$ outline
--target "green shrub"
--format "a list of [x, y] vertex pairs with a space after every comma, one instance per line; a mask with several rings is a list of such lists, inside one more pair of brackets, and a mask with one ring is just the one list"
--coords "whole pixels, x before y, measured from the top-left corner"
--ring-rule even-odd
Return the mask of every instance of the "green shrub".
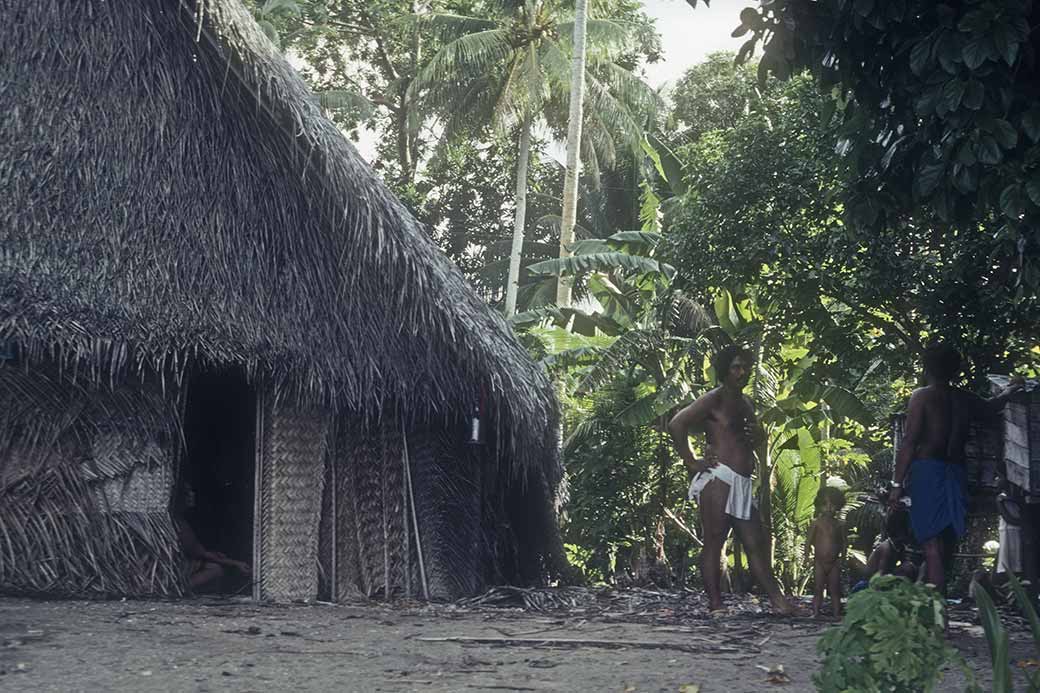
[[944, 603], [940, 594], [929, 586], [919, 585], [896, 576], [874, 576], [868, 588], [850, 596], [843, 623], [825, 633], [818, 644], [818, 650], [824, 657], [822, 669], [812, 678], [818, 690], [833, 693], [852, 691], [859, 693], [916, 693], [933, 690], [941, 677], [941, 669], [947, 664], [958, 664], [973, 678], [962, 657], [946, 641], [944, 635]]

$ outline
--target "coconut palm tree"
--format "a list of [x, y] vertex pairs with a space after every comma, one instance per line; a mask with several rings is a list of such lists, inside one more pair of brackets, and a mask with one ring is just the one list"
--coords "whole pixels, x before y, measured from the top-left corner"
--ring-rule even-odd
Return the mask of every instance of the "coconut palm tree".
[[[430, 12], [416, 19], [457, 37], [445, 44], [411, 85], [427, 106], [442, 114], [444, 138], [471, 135], [488, 124], [501, 136], [519, 131], [519, 151], [516, 181], [516, 207], [505, 306], [507, 316], [515, 311], [526, 210], [527, 176], [532, 135], [536, 126], [544, 126], [553, 137], [566, 130], [570, 81], [573, 26], [568, 5], [560, 0], [499, 0], [489, 5], [487, 19]], [[581, 146], [588, 169], [593, 173], [615, 161], [619, 144], [637, 150], [646, 120], [657, 104], [657, 96], [645, 83], [613, 61], [625, 47], [629, 33], [624, 25], [610, 20], [588, 20], [586, 26], [588, 45], [584, 75], [590, 102], [582, 117], [585, 133]]]
[[[576, 0], [573, 39], [573, 58], [571, 80], [565, 179], [563, 194], [562, 221], [560, 232], [560, 258], [571, 256], [571, 245], [574, 240], [574, 229], [576, 221], [578, 190], [578, 153], [581, 138], [585, 83], [585, 68], [587, 9], [587, 0]], [[557, 293], [556, 304], [561, 307], [570, 307], [572, 282], [567, 278], [561, 277], [557, 284]]]

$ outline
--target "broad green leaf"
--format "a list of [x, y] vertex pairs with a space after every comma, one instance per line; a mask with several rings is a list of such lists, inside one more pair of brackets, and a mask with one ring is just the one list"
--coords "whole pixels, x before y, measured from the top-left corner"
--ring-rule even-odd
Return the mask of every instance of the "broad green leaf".
[[660, 206], [660, 199], [655, 193], [647, 181], [643, 181], [641, 197], [642, 199], [639, 216], [643, 230], [650, 232], [658, 232], [660, 229], [659, 214]]
[[1024, 212], [1021, 194], [1021, 187], [1017, 184], [1013, 184], [1004, 188], [999, 199], [1000, 208], [1003, 213], [1010, 218], [1014, 219], [1018, 219]]
[[1040, 206], [1040, 172], [1032, 177], [1025, 185], [1025, 190], [1027, 195], [1034, 205]]
[[991, 598], [985, 589], [977, 589], [975, 595], [979, 615], [990, 650], [993, 669], [993, 680], [992, 689], [993, 693], [1010, 693], [1012, 689], [1009, 653], [1009, 642], [1008, 633], [1001, 623], [999, 615]]
[[979, 110], [984, 103], [985, 97], [985, 88], [981, 81], [974, 79], [968, 81], [963, 101], [963, 105], [967, 108], [973, 110]]
[[872, 425], [875, 421], [875, 417], [861, 399], [849, 390], [835, 386], [827, 388], [820, 396], [825, 401], [836, 415], [853, 420], [866, 426]]
[[995, 119], [992, 124], [991, 130], [998, 142], [1004, 149], [1012, 149], [1017, 145], [1018, 137], [1017, 132], [1009, 122], [1003, 119]]
[[1022, 117], [1022, 128], [1025, 133], [1034, 143], [1040, 141], [1040, 107], [1035, 106], [1024, 113]]
[[966, 88], [965, 82], [958, 78], [954, 78], [946, 82], [943, 88], [942, 102], [948, 111], [955, 111], [960, 107]]
[[547, 306], [520, 312], [508, 317], [506, 321], [515, 326], [532, 325], [547, 321], [555, 321], [563, 319], [563, 315], [556, 306]]
[[1015, 595], [1019, 608], [1025, 616], [1030, 628], [1038, 654], [1040, 654], [1040, 619], [1035, 608], [1032, 600], [1017, 577], [1013, 573], [1009, 573], [1009, 582]]
[[1007, 65], [1012, 66], [1017, 58], [1019, 50], [1019, 41], [1015, 35], [1014, 31], [1009, 25], [1002, 23], [997, 23], [992, 30], [991, 37], [998, 54], [1003, 58]]
[[988, 32], [992, 19], [992, 12], [987, 8], [970, 11], [958, 22], [958, 29], [962, 32], [980, 34]]
[[660, 233], [657, 233], [635, 230], [629, 231], [621, 231], [613, 234], [606, 239], [606, 244], [612, 248], [629, 252], [651, 250], [657, 246], [661, 241], [663, 237]]
[[661, 158], [658, 152], [650, 143], [645, 136], [640, 143], [644, 152], [651, 160], [654, 164], [659, 175], [667, 182], [668, 178], [661, 163]]
[[674, 275], [675, 269], [667, 264], [659, 262], [653, 259], [620, 252], [604, 252], [553, 259], [531, 264], [526, 268], [530, 273], [536, 275], [558, 275], [579, 274], [596, 271], [607, 272], [623, 270], [631, 272], [648, 273], [659, 273], [669, 278]]
[[991, 57], [991, 50], [989, 40], [985, 37], [977, 37], [966, 44], [963, 49], [962, 56], [964, 60], [965, 66], [972, 70], [975, 70]]
[[684, 164], [665, 142], [653, 134], [648, 134], [648, 140], [654, 150], [658, 155], [657, 163], [674, 196], [681, 196], [687, 194], [688, 188], [685, 179]]
[[915, 45], [910, 54], [910, 68], [914, 75], [921, 76], [925, 69], [931, 56], [932, 44], [930, 39], [922, 39]]
[[945, 166], [943, 162], [934, 162], [929, 159], [920, 167], [915, 183], [919, 197], [927, 197], [937, 188], [945, 173]]
[[981, 163], [992, 165], [999, 164], [1003, 159], [1003, 154], [999, 144], [994, 137], [987, 135], [982, 135], [976, 148], [976, 156]]
[[739, 331], [740, 319], [733, 306], [732, 296], [728, 290], [724, 290], [717, 295], [714, 301], [714, 307], [716, 318], [719, 324], [730, 337], [735, 337]]

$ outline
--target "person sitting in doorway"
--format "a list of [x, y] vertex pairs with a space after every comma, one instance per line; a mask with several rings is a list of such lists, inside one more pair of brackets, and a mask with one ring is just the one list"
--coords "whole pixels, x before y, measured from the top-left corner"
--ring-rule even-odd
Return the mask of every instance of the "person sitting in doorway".
[[193, 507], [193, 493], [190, 487], [185, 487], [179, 498], [180, 502], [176, 505], [173, 518], [185, 567], [185, 571], [191, 590], [197, 593], [218, 591], [224, 578], [230, 568], [245, 577], [251, 576], [251, 568], [247, 563], [233, 559], [223, 553], [207, 549], [200, 541], [186, 518], [186, 511]]

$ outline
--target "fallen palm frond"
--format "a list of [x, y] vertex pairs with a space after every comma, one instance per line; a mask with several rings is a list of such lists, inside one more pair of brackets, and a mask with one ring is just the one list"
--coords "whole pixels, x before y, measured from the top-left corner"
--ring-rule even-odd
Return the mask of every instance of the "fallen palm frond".
[[176, 535], [168, 511], [172, 481], [171, 445], [180, 438], [175, 406], [141, 386], [93, 388], [42, 368], [31, 371], [0, 365], [0, 583], [9, 592], [26, 594], [103, 595], [178, 595], [182, 588]]

